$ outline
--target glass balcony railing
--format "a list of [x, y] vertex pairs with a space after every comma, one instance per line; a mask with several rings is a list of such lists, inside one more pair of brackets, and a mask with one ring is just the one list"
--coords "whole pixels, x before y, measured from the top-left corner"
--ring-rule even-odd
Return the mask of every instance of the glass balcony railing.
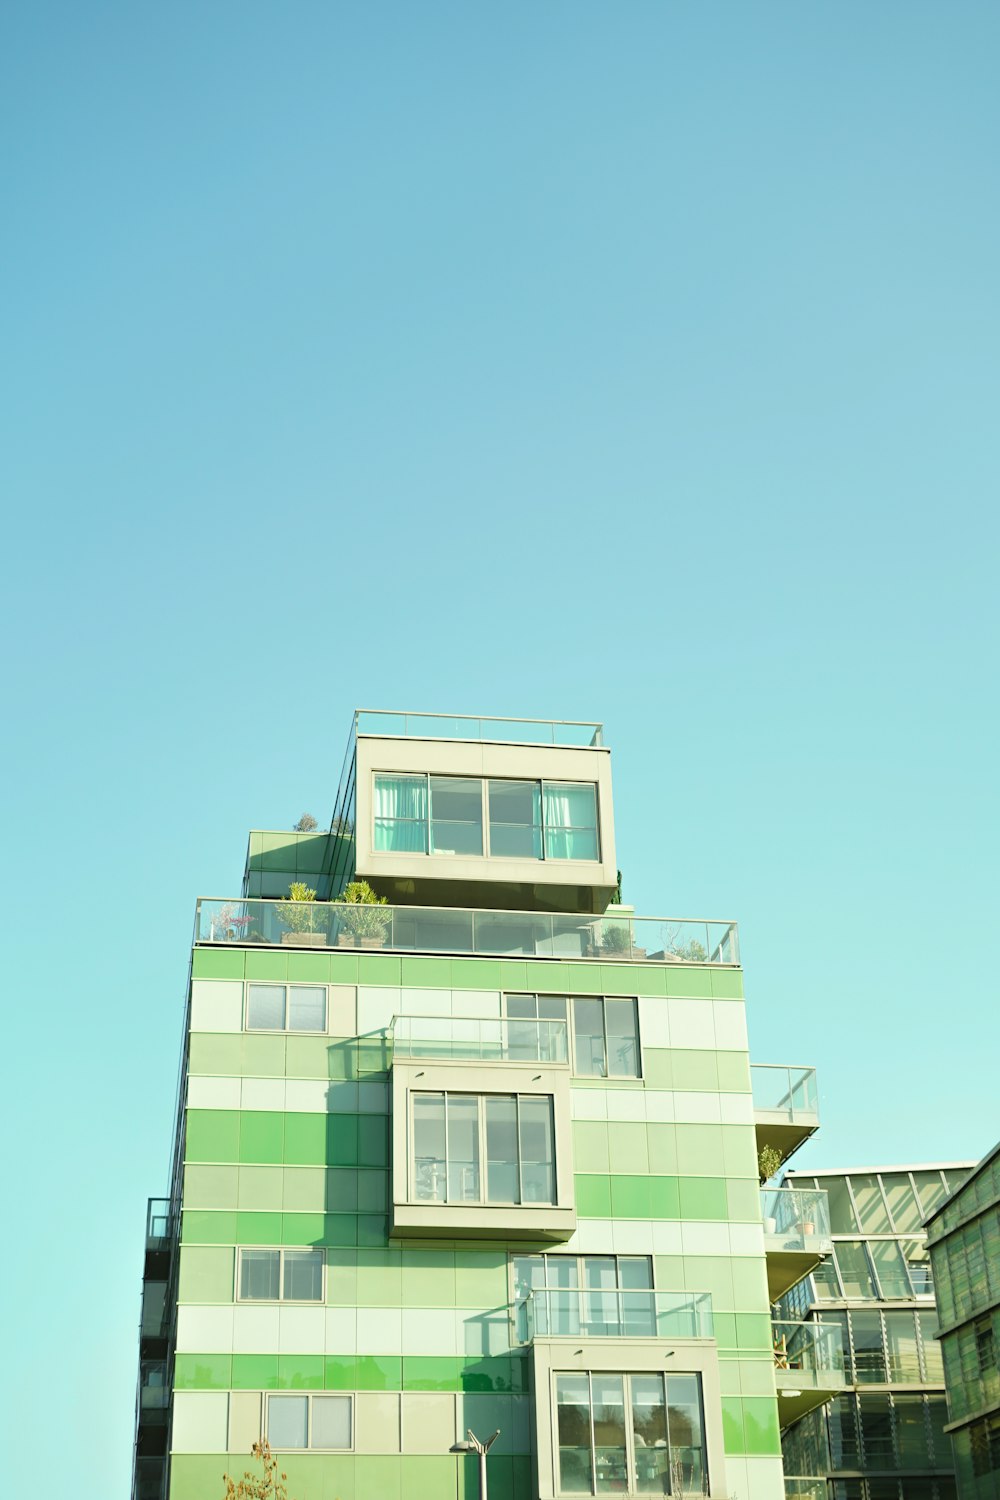
[[815, 1116], [818, 1112], [818, 1097], [815, 1068], [762, 1064], [751, 1064], [751, 1080], [754, 1106], [756, 1110], [776, 1114], [785, 1114], [791, 1123], [803, 1116]]
[[506, 743], [555, 745], [565, 747], [600, 747], [603, 743], [603, 724], [589, 722], [519, 719], [386, 711], [382, 710], [358, 710], [355, 717], [356, 733], [382, 736], [487, 741]]
[[171, 1205], [169, 1199], [154, 1199], [148, 1199], [146, 1240], [148, 1248], [160, 1248], [171, 1239], [172, 1231]]
[[833, 1384], [842, 1383], [845, 1369], [842, 1330], [834, 1325], [815, 1321], [798, 1322], [772, 1321], [772, 1337], [776, 1370], [797, 1372], [802, 1375], [813, 1376], [815, 1384], [822, 1384], [822, 1377], [833, 1377]]
[[633, 1290], [574, 1288], [536, 1288], [516, 1304], [517, 1333], [521, 1343], [530, 1343], [535, 1337], [626, 1338], [644, 1337], [711, 1338], [714, 1333], [711, 1295]]
[[392, 1036], [393, 1056], [401, 1058], [445, 1058], [485, 1061], [495, 1060], [566, 1065], [568, 1061], [568, 1026], [566, 1020], [552, 1019], [467, 1018], [423, 1016], [396, 1016], [393, 1021]]
[[141, 1410], [165, 1410], [169, 1403], [170, 1391], [167, 1381], [167, 1365], [165, 1361], [141, 1361], [140, 1366], [140, 1377], [139, 1396]]
[[765, 1235], [770, 1239], [781, 1241], [780, 1248], [794, 1251], [813, 1249], [815, 1239], [829, 1239], [831, 1228], [828, 1194], [822, 1190], [764, 1187], [760, 1192], [762, 1215]]
[[614, 961], [735, 965], [739, 963], [737, 926], [732, 922], [605, 915], [592, 915], [405, 906], [352, 906], [336, 902], [293, 903], [279, 900], [201, 898], [197, 903], [194, 942], [278, 945], [316, 948], [369, 949], [414, 953], [438, 953], [518, 957], [549, 957]]

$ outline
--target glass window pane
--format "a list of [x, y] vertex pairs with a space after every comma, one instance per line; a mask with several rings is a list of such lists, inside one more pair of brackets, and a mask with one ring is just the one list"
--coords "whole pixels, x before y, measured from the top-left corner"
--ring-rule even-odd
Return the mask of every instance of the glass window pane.
[[914, 1172], [912, 1175], [919, 1199], [924, 1220], [946, 1196], [946, 1190], [939, 1171], [927, 1171], [925, 1172]]
[[859, 1384], [868, 1383], [884, 1384], [886, 1379], [883, 1347], [881, 1317], [877, 1311], [856, 1311], [851, 1312], [851, 1326], [856, 1378]]
[[575, 1072], [580, 1076], [606, 1077], [603, 1003], [600, 999], [577, 998], [573, 1000]]
[[669, 1439], [672, 1458], [685, 1493], [702, 1494], [707, 1488], [700, 1382], [697, 1376], [668, 1376], [667, 1381]]
[[626, 1440], [624, 1393], [624, 1380], [621, 1375], [595, 1374], [591, 1375], [593, 1424], [597, 1493], [620, 1492], [627, 1489]]
[[479, 1102], [475, 1096], [449, 1095], [447, 1101], [448, 1193], [448, 1202], [477, 1202], [480, 1198], [479, 1169]]
[[639, 1077], [639, 1050], [635, 999], [605, 999], [605, 1007], [609, 1077]]
[[284, 1030], [285, 1025], [285, 985], [250, 984], [248, 988], [248, 1028], [255, 1029]]
[[547, 1097], [542, 1098], [521, 1096], [518, 1107], [521, 1178], [521, 1200], [525, 1203], [555, 1203], [556, 1197], [553, 1116], [552, 1100]]
[[383, 851], [412, 852], [427, 853], [427, 778], [423, 776], [397, 776], [376, 774], [374, 779], [375, 849]]
[[542, 858], [541, 808], [541, 795], [539, 783], [491, 780], [488, 784], [490, 829], [490, 854], [495, 857]]
[[924, 1365], [924, 1378], [931, 1383], [944, 1384], [944, 1376], [942, 1356], [942, 1346], [935, 1336], [938, 1325], [938, 1318], [936, 1312], [922, 1311], [917, 1314], [917, 1318]]
[[593, 1490], [593, 1466], [592, 1462], [589, 1383], [587, 1376], [557, 1375], [556, 1380], [557, 1420], [559, 1451], [560, 1488], [562, 1492], [591, 1494]]
[[619, 1258], [618, 1265], [620, 1287], [628, 1289], [649, 1289], [653, 1287], [651, 1258], [646, 1256]]
[[517, 1147], [517, 1104], [513, 1095], [485, 1098], [487, 1158], [487, 1199], [491, 1202], [518, 1203], [520, 1199]]
[[899, 1468], [927, 1468], [930, 1459], [923, 1398], [918, 1395], [896, 1395], [893, 1398]]
[[870, 1272], [868, 1261], [862, 1241], [835, 1241], [834, 1252], [845, 1297], [877, 1298], [878, 1294]]
[[415, 1195], [418, 1200], [446, 1202], [446, 1187], [445, 1103], [443, 1094], [415, 1094], [413, 1101], [415, 1168]]
[[858, 1397], [865, 1466], [874, 1469], [891, 1469], [895, 1467], [892, 1423], [889, 1396], [881, 1394], [864, 1394]]
[[879, 1233], [891, 1231], [891, 1226], [881, 1194], [877, 1179], [874, 1175], [866, 1176], [851, 1176], [851, 1182], [858, 1213], [861, 1219], [861, 1230], [870, 1233]]
[[268, 1398], [267, 1421], [267, 1438], [272, 1447], [278, 1449], [304, 1449], [307, 1445], [308, 1397], [304, 1396], [279, 1396], [273, 1395]]
[[920, 1229], [922, 1220], [921, 1211], [915, 1200], [907, 1174], [883, 1174], [882, 1180], [894, 1226], [897, 1231], [910, 1231]]
[[351, 1427], [352, 1405], [351, 1396], [315, 1395], [312, 1399], [311, 1447], [315, 1449], [349, 1449], [351, 1445]]
[[667, 1441], [667, 1421], [664, 1376], [656, 1374], [630, 1377], [633, 1436], [636, 1468], [636, 1485], [639, 1493], [667, 1494], [670, 1489], [669, 1477], [670, 1457]]
[[246, 1300], [277, 1300], [279, 1296], [279, 1250], [243, 1250], [240, 1254], [241, 1265], [240, 1274], [240, 1298]]
[[911, 1312], [887, 1311], [885, 1317], [886, 1339], [889, 1381], [893, 1383], [919, 1383], [921, 1379], [915, 1316]]
[[908, 1298], [911, 1294], [910, 1284], [900, 1247], [897, 1241], [882, 1241], [874, 1240], [868, 1242], [868, 1248], [874, 1262], [876, 1274], [881, 1288], [881, 1294], [884, 1299]]
[[322, 1283], [324, 1252], [319, 1249], [306, 1250], [285, 1250], [283, 1260], [283, 1296], [285, 1300], [306, 1301], [322, 1301], [323, 1292]]
[[596, 787], [590, 784], [546, 783], [543, 787], [543, 802], [545, 833], [545, 854], [547, 858], [594, 860], [599, 859], [596, 808]]
[[432, 776], [430, 780], [431, 848], [432, 852], [465, 855], [482, 855], [482, 780]]
[[289, 994], [289, 1030], [321, 1032], [326, 1032], [326, 988], [319, 986], [298, 986], [292, 985]]
[[834, 1234], [847, 1234], [856, 1233], [859, 1228], [848, 1191], [846, 1178], [831, 1177], [819, 1179], [819, 1186], [827, 1191], [829, 1200], [831, 1229]]

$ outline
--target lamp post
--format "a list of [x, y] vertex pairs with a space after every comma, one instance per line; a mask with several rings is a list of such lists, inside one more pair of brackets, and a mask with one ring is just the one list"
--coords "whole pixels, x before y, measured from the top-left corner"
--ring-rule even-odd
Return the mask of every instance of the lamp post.
[[499, 1428], [487, 1440], [479, 1440], [471, 1429], [467, 1429], [467, 1440], [458, 1441], [450, 1447], [449, 1452], [456, 1454], [477, 1453], [479, 1461], [479, 1500], [488, 1500], [487, 1491], [486, 1457], [491, 1447], [500, 1435]]

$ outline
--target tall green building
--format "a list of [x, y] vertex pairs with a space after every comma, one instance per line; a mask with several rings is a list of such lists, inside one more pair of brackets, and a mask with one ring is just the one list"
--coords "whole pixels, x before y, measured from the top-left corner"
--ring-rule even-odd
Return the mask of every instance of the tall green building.
[[[818, 1125], [813, 1069], [750, 1065], [735, 924], [642, 917], [619, 902], [610, 759], [600, 725], [357, 713], [329, 834], [252, 833], [241, 894], [197, 902], [171, 1186], [148, 1214], [134, 1500], [212, 1500], [262, 1435], [280, 1454], [293, 1500], [435, 1500], [477, 1494], [479, 1462], [455, 1443], [498, 1434], [485, 1462], [491, 1500], [543, 1500], [599, 1493], [777, 1500], [783, 1495], [780, 1431], [844, 1386], [839, 1332], [796, 1319], [772, 1328], [770, 1304], [814, 1268], [830, 1244], [824, 1193], [759, 1187], [758, 1151], [769, 1145], [786, 1158]], [[366, 881], [388, 904], [337, 901], [351, 881]], [[318, 893], [316, 901], [285, 902], [294, 881]]]
[[936, 1283], [950, 1434], [953, 1447], [959, 1500], [1000, 1500], [1000, 1146], [999, 1142], [927, 1220], [928, 1243]]

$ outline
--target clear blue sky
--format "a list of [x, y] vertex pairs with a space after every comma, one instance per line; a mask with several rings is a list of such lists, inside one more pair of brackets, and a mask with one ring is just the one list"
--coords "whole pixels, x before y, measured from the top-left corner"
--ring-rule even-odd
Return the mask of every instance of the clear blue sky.
[[305, 809], [327, 818], [354, 705], [605, 719], [615, 758], [619, 846], [627, 896], [644, 912], [739, 918], [756, 1058], [820, 1063], [824, 1128], [798, 1166], [978, 1157], [996, 1140], [996, 569], [1000, 380], [997, 10], [996, 3], [516, 3], [37, 3], [8, 6], [0, 25], [3, 239], [0, 477], [4, 494], [7, 1170], [8, 1480], [35, 1491], [38, 1453], [85, 1453], [78, 1500], [127, 1493], [145, 1196], [164, 1189], [193, 897], [237, 891], [248, 826], [284, 827]]

